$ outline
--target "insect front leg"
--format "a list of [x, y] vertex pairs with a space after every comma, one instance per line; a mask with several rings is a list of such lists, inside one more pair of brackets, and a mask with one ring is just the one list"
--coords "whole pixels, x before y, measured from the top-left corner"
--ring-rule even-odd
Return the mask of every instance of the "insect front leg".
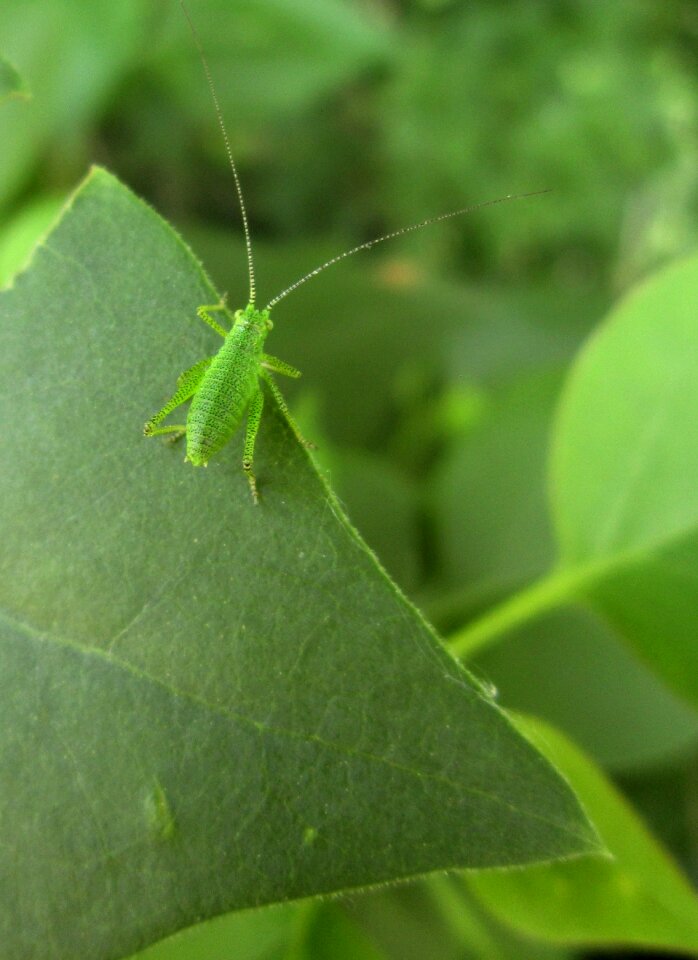
[[209, 357], [198, 362], [180, 375], [177, 381], [177, 390], [161, 409], [144, 425], [144, 436], [152, 436], [164, 434], [177, 434], [172, 439], [177, 439], [186, 432], [186, 427], [182, 425], [176, 425], [158, 426], [170, 412], [192, 397], [196, 391], [213, 358]]
[[210, 305], [204, 305], [197, 308], [197, 316], [204, 322], [217, 332], [221, 337], [226, 338], [227, 332], [222, 326], [217, 323], [210, 314], [214, 312], [226, 311], [226, 296], [224, 295], [218, 304]]
[[259, 503], [259, 498], [255, 476], [253, 470], [254, 450], [256, 439], [261, 421], [264, 401], [262, 390], [258, 387], [250, 403], [248, 410], [242, 465], [249, 483], [255, 504]]
[[260, 375], [268, 386], [279, 407], [286, 417], [288, 422], [292, 429], [297, 440], [305, 447], [309, 449], [316, 449], [316, 445], [310, 441], [306, 440], [301, 433], [299, 428], [292, 416], [289, 410], [284, 398], [275, 382], [263, 366], [260, 370]]

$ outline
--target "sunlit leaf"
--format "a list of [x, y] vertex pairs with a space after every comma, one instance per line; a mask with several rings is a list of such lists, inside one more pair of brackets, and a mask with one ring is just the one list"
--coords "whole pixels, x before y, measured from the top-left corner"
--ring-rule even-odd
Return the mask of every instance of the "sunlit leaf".
[[698, 432], [695, 427], [698, 402], [698, 315], [694, 307], [698, 289], [698, 257], [694, 256], [667, 268], [637, 288], [613, 313], [579, 357], [565, 392], [556, 431], [552, 468], [552, 496], [563, 566], [579, 581], [574, 590], [602, 613], [676, 689], [698, 704], [698, 647], [695, 636], [698, 619]]

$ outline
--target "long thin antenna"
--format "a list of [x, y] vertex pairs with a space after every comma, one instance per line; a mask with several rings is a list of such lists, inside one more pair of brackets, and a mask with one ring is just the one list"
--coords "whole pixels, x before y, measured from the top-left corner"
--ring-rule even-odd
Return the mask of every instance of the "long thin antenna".
[[270, 301], [265, 309], [270, 309], [280, 301], [303, 284], [329, 267], [340, 261], [361, 251], [370, 249], [377, 244], [445, 220], [504, 202], [537, 196], [551, 192], [550, 188], [532, 192], [514, 195], [509, 195], [493, 200], [486, 201], [454, 211], [429, 218], [418, 223], [407, 226], [358, 245], [330, 259], [293, 283]]
[[224, 122], [222, 113], [208, 62], [206, 58], [198, 32], [186, 6], [184, 0], [179, 0], [182, 10], [187, 21], [195, 44], [199, 53], [213, 102], [218, 122], [223, 138], [229, 162], [233, 175], [243, 223], [249, 278], [249, 304], [255, 304], [256, 290], [251, 239], [247, 214], [238, 172], [235, 164], [228, 134]]

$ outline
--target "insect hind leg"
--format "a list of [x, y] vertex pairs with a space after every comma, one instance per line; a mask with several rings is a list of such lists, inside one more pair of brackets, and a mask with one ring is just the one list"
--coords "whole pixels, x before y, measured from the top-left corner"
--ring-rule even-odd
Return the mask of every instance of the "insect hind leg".
[[261, 421], [264, 399], [262, 390], [258, 388], [251, 401], [248, 410], [242, 465], [250, 485], [252, 496], [256, 505], [259, 501], [259, 497], [255, 475], [253, 471], [254, 451], [256, 439]]

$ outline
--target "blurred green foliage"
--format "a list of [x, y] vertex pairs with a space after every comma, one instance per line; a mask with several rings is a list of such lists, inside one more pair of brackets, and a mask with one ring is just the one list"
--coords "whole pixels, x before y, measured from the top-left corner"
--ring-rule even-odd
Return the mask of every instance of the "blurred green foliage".
[[16, 97], [25, 98], [28, 96], [28, 92], [24, 86], [21, 78], [16, 70], [5, 58], [0, 55], [0, 102], [7, 99]]
[[[262, 296], [273, 294], [330, 255], [380, 233], [446, 210], [516, 192], [552, 188], [549, 195], [496, 207], [403, 238], [332, 269], [277, 308], [274, 350], [305, 372], [291, 400], [309, 434], [321, 441], [321, 461], [356, 525], [400, 584], [443, 630], [452, 630], [544, 571], [554, 556], [545, 496], [550, 425], [566, 373], [579, 346], [617, 298], [652, 270], [698, 246], [698, 18], [693, 0], [529, 3], [524, 0], [189, 0], [221, 97], [251, 216]], [[0, 46], [33, 95], [0, 103], [0, 280], [11, 277], [91, 161], [101, 162], [181, 228], [215, 280], [237, 305], [246, 297], [245, 263], [230, 173], [196, 52], [175, 0], [5, 0], [0, 9]], [[474, 668], [501, 690], [502, 705], [523, 707], [558, 724], [621, 781], [690, 874], [698, 871], [696, 746], [698, 727], [694, 714], [602, 623], [576, 611], [565, 611], [522, 630], [478, 660]], [[380, 895], [353, 910], [368, 928], [385, 923], [387, 955], [408, 956], [395, 906], [402, 895]], [[489, 930], [432, 956], [529, 957], [530, 944]], [[438, 944], [431, 891], [414, 889], [409, 922]], [[263, 957], [301, 957], [284, 932]], [[339, 930], [344, 922], [330, 913], [321, 920]]]

